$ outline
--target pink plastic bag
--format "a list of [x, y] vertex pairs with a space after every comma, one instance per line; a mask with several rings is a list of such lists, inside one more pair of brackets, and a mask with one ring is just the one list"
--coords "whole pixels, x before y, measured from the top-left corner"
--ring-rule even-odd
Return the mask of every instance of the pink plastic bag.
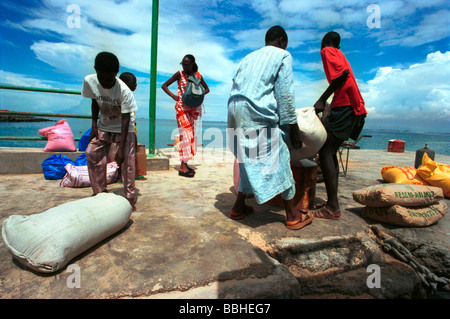
[[38, 133], [48, 139], [47, 145], [45, 146], [44, 151], [50, 152], [55, 151], [61, 151], [72, 152], [76, 151], [74, 140], [74, 136], [69, 125], [66, 120], [62, 119], [53, 126], [45, 128], [39, 129]]
[[[70, 164], [66, 164], [65, 168], [67, 172], [63, 179], [61, 180], [60, 185], [62, 187], [75, 187], [73, 188], [90, 187], [90, 181], [87, 166], [77, 166]], [[107, 184], [115, 183], [118, 178], [118, 166], [116, 162], [112, 162], [107, 164]]]

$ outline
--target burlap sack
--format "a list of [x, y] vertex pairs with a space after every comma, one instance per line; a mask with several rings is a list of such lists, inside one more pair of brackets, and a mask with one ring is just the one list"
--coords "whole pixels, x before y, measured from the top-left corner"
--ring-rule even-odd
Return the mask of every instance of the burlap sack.
[[362, 216], [378, 221], [400, 226], [421, 227], [432, 225], [444, 217], [447, 211], [447, 205], [440, 201], [439, 203], [427, 206], [415, 207], [405, 207], [397, 205], [394, 205], [390, 207], [366, 207], [362, 208]]
[[392, 184], [381, 184], [365, 188], [361, 190], [355, 191], [352, 194], [355, 201], [361, 204], [373, 207], [386, 207], [394, 205], [399, 205], [408, 207], [415, 206], [421, 206], [435, 203], [444, 198], [442, 189], [438, 187], [421, 185], [390, 183]]

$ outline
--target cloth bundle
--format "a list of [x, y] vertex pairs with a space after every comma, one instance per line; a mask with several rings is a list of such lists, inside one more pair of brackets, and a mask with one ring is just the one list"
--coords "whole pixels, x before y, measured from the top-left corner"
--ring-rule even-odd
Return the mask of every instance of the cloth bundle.
[[[88, 187], [92, 184], [90, 184], [89, 174], [87, 166], [76, 166], [69, 163], [65, 167], [66, 172], [67, 172], [60, 182], [60, 187], [72, 187], [77, 188], [84, 187]], [[115, 161], [107, 164], [107, 184], [115, 183], [118, 178], [118, 165]]]

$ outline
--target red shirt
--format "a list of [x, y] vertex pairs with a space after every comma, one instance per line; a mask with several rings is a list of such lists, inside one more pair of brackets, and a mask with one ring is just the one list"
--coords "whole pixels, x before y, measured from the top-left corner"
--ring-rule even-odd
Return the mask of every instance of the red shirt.
[[342, 52], [338, 49], [333, 47], [326, 47], [321, 50], [321, 55], [325, 74], [329, 83], [333, 80], [341, 76], [345, 70], [349, 70], [349, 74], [346, 80], [341, 87], [340, 87], [334, 92], [334, 96], [331, 104], [331, 108], [352, 105], [355, 115], [360, 115], [367, 114], [365, 107], [365, 103], [361, 95], [351, 68], [349, 63]]

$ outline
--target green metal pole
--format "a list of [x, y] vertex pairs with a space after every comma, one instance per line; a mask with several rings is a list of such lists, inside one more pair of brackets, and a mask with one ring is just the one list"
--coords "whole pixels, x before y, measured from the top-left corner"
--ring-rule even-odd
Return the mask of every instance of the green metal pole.
[[159, 0], [153, 0], [152, 7], [152, 26], [151, 49], [151, 61], [150, 70], [151, 74], [150, 85], [149, 117], [149, 152], [148, 156], [156, 156], [155, 147], [155, 141], [156, 109], [156, 94], [157, 72], [157, 55], [158, 33], [158, 24], [159, 4]]

